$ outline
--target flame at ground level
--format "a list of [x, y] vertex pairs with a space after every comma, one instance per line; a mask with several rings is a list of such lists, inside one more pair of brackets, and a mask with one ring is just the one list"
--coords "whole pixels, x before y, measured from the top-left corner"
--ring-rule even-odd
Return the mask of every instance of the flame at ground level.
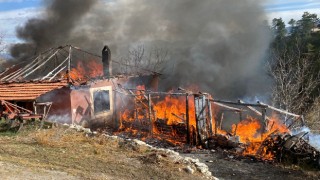
[[251, 117], [247, 119], [242, 121], [237, 124], [232, 125], [232, 131], [238, 136], [239, 136], [241, 142], [246, 144], [247, 146], [243, 153], [245, 155], [257, 155], [257, 152], [264, 159], [270, 159], [274, 158], [272, 152], [268, 152], [261, 146], [264, 140], [271, 134], [276, 132], [281, 133], [285, 133], [289, 132], [289, 130], [284, 124], [280, 123], [278, 119], [274, 117], [275, 118], [270, 118], [267, 122], [266, 127], [263, 127], [261, 122], [257, 119], [255, 119]]
[[[186, 107], [186, 96], [175, 96], [171, 95], [163, 96], [158, 95], [151, 98], [151, 113], [148, 112], [150, 107], [148, 97], [146, 97], [144, 87], [137, 87], [137, 95], [134, 101], [131, 101], [132, 107], [124, 109], [121, 114], [122, 130], [126, 131], [135, 132], [134, 134], [139, 134], [143, 129], [147, 131], [152, 131], [152, 136], [159, 139], [164, 138], [174, 144], [186, 143], [187, 130], [186, 114], [187, 116]], [[212, 135], [215, 131], [218, 134], [231, 134], [239, 136], [240, 142], [246, 145], [243, 155], [252, 155], [256, 156], [258, 152], [259, 152], [263, 159], [272, 159], [273, 154], [262, 148], [261, 145], [266, 138], [272, 133], [276, 132], [283, 133], [289, 132], [289, 129], [275, 117], [269, 118], [266, 124], [262, 124], [260, 120], [250, 117], [240, 121], [239, 123], [232, 125], [232, 129], [230, 133], [222, 129], [217, 125], [216, 116], [219, 112], [219, 108], [216, 106], [212, 106]], [[189, 127], [191, 140], [198, 138], [196, 132], [196, 124], [195, 105], [193, 99], [190, 95], [188, 98]]]

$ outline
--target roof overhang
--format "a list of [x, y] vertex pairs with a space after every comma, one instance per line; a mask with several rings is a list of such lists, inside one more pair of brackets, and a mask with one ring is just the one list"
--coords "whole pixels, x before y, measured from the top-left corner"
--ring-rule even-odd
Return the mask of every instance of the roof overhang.
[[53, 90], [68, 86], [68, 82], [66, 81], [47, 82], [45, 81], [39, 81], [37, 82], [18, 82], [4, 83], [0, 83], [0, 100], [14, 101], [15, 100], [25, 101], [34, 100], [40, 96], [44, 94]]

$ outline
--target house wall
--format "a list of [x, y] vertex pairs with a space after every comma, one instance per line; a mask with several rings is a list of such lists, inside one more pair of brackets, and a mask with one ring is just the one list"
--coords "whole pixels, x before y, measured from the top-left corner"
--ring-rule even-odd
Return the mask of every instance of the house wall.
[[71, 123], [71, 108], [70, 94], [71, 90], [67, 87], [62, 87], [64, 88], [54, 90], [42, 95], [36, 99], [36, 102], [42, 103], [43, 102], [52, 102], [52, 105], [48, 114], [47, 119], [47, 120], [55, 122], [64, 123]]
[[90, 93], [89, 88], [83, 88], [79, 89], [72, 89], [70, 94], [71, 108], [71, 122], [74, 123], [79, 124], [83, 124], [87, 122], [87, 121], [91, 119], [92, 112], [91, 105], [92, 102]]
[[[117, 110], [120, 106], [123, 99], [114, 91], [119, 85], [125, 88], [134, 89], [138, 86], [144, 85], [146, 88], [154, 91], [157, 90], [158, 82], [158, 76], [145, 76], [125, 78], [117, 78], [93, 81], [91, 84], [87, 85], [78, 86], [66, 87], [52, 91], [41, 96], [37, 98], [37, 102], [51, 102], [53, 103], [50, 111], [48, 115], [48, 120], [53, 121], [57, 121], [61, 123], [67, 123], [69, 124], [74, 123], [82, 125], [88, 127], [99, 127], [109, 125], [114, 127], [118, 127], [117, 121], [120, 116]], [[110, 108], [107, 110], [101, 111], [97, 113], [94, 106], [95, 100], [94, 94], [98, 91], [109, 91], [109, 102]]]
[[[82, 125], [86, 127], [96, 126], [100, 126], [105, 124], [107, 122], [112, 120], [112, 117], [114, 108], [113, 103], [114, 103], [113, 96], [113, 89], [111, 85], [110, 87], [111, 84], [106, 83], [102, 83], [101, 86], [96, 86], [90, 87], [92, 86], [77, 87], [79, 88], [72, 89], [70, 96], [71, 96], [71, 108], [72, 114], [71, 119], [72, 117], [72, 123], [74, 123]], [[97, 91], [108, 91], [109, 93], [109, 100], [105, 100], [110, 103], [110, 109], [99, 112], [95, 112], [94, 100], [95, 100], [94, 96], [95, 92], [99, 92]]]

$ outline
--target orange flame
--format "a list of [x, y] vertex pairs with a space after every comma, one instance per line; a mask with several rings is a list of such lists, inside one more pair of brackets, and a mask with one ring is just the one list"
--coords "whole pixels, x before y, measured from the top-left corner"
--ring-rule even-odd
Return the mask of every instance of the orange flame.
[[265, 151], [265, 149], [261, 149], [262, 142], [272, 133], [278, 131], [276, 132], [284, 133], [289, 132], [289, 130], [284, 124], [280, 123], [278, 119], [275, 117], [269, 119], [265, 129], [265, 131], [260, 121], [251, 117], [247, 119], [242, 121], [237, 124], [232, 125], [232, 131], [236, 133], [239, 137], [241, 142], [246, 144], [248, 145], [244, 152], [242, 153], [245, 155], [251, 155], [256, 156], [258, 152], [259, 153], [260, 153], [262, 159], [269, 159], [269, 160], [273, 159], [273, 155], [268, 152]]
[[[174, 96], [168, 95], [164, 97], [152, 97], [152, 109], [151, 118], [153, 125], [153, 138], [162, 138], [166, 132], [171, 130], [170, 137], [166, 137], [166, 140], [176, 144], [184, 142], [187, 134], [184, 134], [184, 137], [179, 136], [175, 130], [174, 132], [174, 127], [180, 127], [186, 128], [186, 96]], [[240, 142], [246, 145], [243, 155], [251, 155], [255, 156], [259, 153], [263, 159], [272, 159], [274, 155], [262, 148], [261, 147], [263, 141], [271, 134], [275, 132], [284, 133], [289, 132], [289, 130], [285, 125], [280, 122], [276, 116], [268, 118], [267, 124], [262, 124], [259, 120], [252, 117], [248, 117], [236, 124], [233, 124], [231, 134], [239, 135]], [[133, 122], [138, 120], [141, 121], [149, 118], [148, 109], [148, 102], [144, 94], [145, 86], [138, 86], [136, 93], [137, 94], [136, 101], [146, 102], [144, 106], [140, 109], [131, 110], [127, 108], [121, 115], [121, 120], [129, 122], [127, 121]], [[189, 96], [188, 102], [189, 116], [189, 125], [190, 129], [196, 129], [196, 124], [195, 109], [193, 97]], [[216, 124], [215, 116], [221, 109], [217, 106], [212, 104], [212, 130], [218, 134], [226, 135], [228, 133]], [[154, 125], [156, 121], [166, 124], [164, 130]], [[137, 132], [136, 130], [131, 132]], [[130, 130], [130, 128], [125, 130]]]
[[170, 96], [166, 96], [164, 100], [159, 102], [154, 105], [154, 110], [157, 116], [157, 118], [164, 119], [168, 119], [167, 124], [170, 125], [177, 124], [183, 122], [182, 118], [183, 119], [185, 119], [186, 113], [186, 107], [185, 103], [182, 98], [171, 98]]
[[98, 77], [103, 75], [103, 68], [102, 64], [94, 60], [90, 60], [87, 65], [84, 65], [84, 62], [80, 61], [78, 61], [76, 67], [71, 69], [70, 74], [70, 78], [74, 80], [87, 80], [90, 78]]
[[[135, 107], [133, 108], [126, 108], [121, 115], [122, 122], [127, 123], [143, 122], [144, 121], [150, 122], [149, 119], [151, 119], [152, 123], [152, 134], [154, 138], [160, 138], [164, 136], [170, 134], [170, 137], [166, 136], [166, 140], [174, 144], [178, 144], [186, 140], [186, 137], [180, 137], [177, 131], [181, 130], [182, 131], [186, 130], [186, 96], [174, 97], [169, 95], [164, 97], [156, 96], [158, 97], [152, 97], [151, 101], [152, 107], [151, 114], [149, 114], [148, 103], [149, 103], [148, 98], [145, 94], [145, 86], [138, 86], [135, 91], [136, 97], [134, 101]], [[189, 118], [190, 126], [195, 126], [194, 103], [189, 96]], [[133, 129], [126, 127], [122, 126], [121, 130], [127, 131], [131, 131]], [[160, 123], [162, 127], [158, 128], [155, 124]], [[142, 107], [136, 104], [142, 104]]]

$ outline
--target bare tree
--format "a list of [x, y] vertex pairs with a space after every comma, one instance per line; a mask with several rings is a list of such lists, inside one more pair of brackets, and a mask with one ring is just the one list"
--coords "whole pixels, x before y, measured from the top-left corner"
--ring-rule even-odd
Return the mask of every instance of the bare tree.
[[311, 106], [315, 99], [316, 98], [312, 96], [317, 87], [319, 87], [320, 81], [320, 73], [316, 69], [314, 58], [312, 54], [304, 53], [306, 54], [301, 53], [299, 43], [295, 43], [295, 49], [283, 49], [279, 51], [275, 49], [271, 52], [270, 64], [269, 62], [270, 73], [274, 80], [273, 97], [274, 103], [278, 106], [289, 111], [295, 112], [301, 114], [306, 113], [307, 109]]
[[138, 73], [138, 74], [146, 71], [153, 72], [161, 73], [164, 69], [164, 65], [168, 60], [168, 50], [167, 50], [163, 48], [154, 48], [149, 52], [147, 53], [144, 46], [140, 45], [130, 50], [126, 56], [121, 58], [120, 65], [120, 69], [121, 73], [126, 73], [124, 74], [133, 73]]
[[308, 119], [307, 123], [308, 127], [309, 127], [314, 130], [317, 130], [317, 132], [320, 132], [320, 120], [319, 122], [320, 116], [320, 97], [317, 97], [312, 106], [308, 111], [307, 115], [306, 116], [307, 121]]

